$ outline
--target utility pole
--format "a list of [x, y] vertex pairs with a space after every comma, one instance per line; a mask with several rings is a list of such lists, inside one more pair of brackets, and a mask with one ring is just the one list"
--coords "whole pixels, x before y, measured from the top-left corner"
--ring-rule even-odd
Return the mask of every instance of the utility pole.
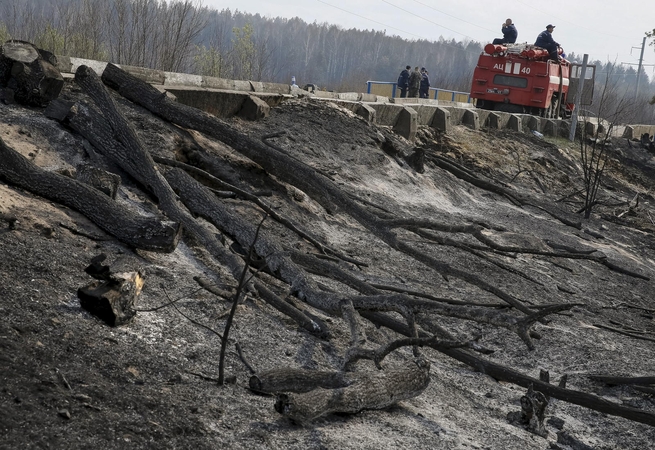
[[646, 36], [643, 38], [641, 50], [638, 67], [636, 84], [635, 97], [636, 98], [638, 94], [640, 81], [640, 74], [642, 66], [644, 52], [646, 40]]
[[574, 105], [570, 130], [569, 140], [572, 142], [574, 141], [576, 130], [578, 118], [578, 113], [580, 106], [586, 73], [587, 66], [588, 60], [588, 54], [584, 54], [582, 66], [579, 80], [579, 84], [577, 90], [574, 102]]
[[[638, 65], [637, 74], [635, 93], [635, 98], [636, 100], [639, 90], [640, 80], [640, 76], [641, 70], [643, 66], [643, 58], [645, 47], [647, 37], [644, 37], [642, 43], [639, 61]], [[636, 65], [633, 63], [628, 63], [622, 62], [622, 64], [629, 65]], [[651, 64], [647, 66], [655, 66]], [[639, 48], [637, 47], [631, 47], [634, 48]]]

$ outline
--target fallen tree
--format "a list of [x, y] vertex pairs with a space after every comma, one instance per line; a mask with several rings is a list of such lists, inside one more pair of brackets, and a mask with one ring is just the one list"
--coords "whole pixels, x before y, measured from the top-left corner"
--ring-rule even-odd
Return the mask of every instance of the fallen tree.
[[75, 209], [85, 215], [99, 227], [127, 244], [137, 248], [153, 251], [171, 252], [175, 249], [181, 234], [180, 223], [151, 218], [144, 218], [125, 208], [100, 191], [90, 186], [59, 174], [43, 170], [6, 145], [0, 137], [0, 158], [3, 162], [0, 166], [0, 178], [13, 185], [27, 190], [35, 194]]

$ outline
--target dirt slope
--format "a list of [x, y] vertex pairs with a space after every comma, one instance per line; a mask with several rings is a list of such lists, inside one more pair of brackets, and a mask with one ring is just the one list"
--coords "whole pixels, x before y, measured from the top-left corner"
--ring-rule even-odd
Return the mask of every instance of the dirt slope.
[[[382, 411], [365, 411], [355, 415], [328, 415], [303, 428], [281, 417], [273, 408], [274, 397], [254, 394], [247, 389], [250, 374], [233, 348], [236, 341], [256, 371], [279, 367], [335, 370], [350, 340], [345, 320], [313, 311], [332, 327], [330, 341], [311, 336], [260, 299], [250, 295], [237, 309], [227, 369], [234, 381], [221, 387], [209, 379], [216, 377], [220, 343], [218, 337], [183, 316], [222, 332], [229, 301], [200, 288], [193, 277], [208, 277], [225, 292], [234, 289], [236, 281], [193, 242], [184, 238], [173, 253], [163, 254], [131, 249], [108, 235], [81, 214], [3, 183], [0, 191], [0, 448], [189, 448], [354, 449], [409, 448], [545, 449], [549, 448], [646, 449], [655, 441], [655, 428], [555, 400], [547, 409], [548, 437], [539, 437], [508, 421], [507, 414], [519, 410], [524, 388], [496, 380], [431, 349], [423, 349], [431, 365], [431, 383], [422, 395]], [[480, 335], [479, 343], [495, 352], [484, 357], [534, 377], [544, 368], [555, 382], [566, 374], [570, 388], [597, 394], [610, 401], [655, 413], [653, 396], [628, 386], [611, 386], [589, 379], [588, 374], [655, 376], [655, 303], [655, 246], [651, 191], [655, 177], [653, 155], [620, 139], [608, 149], [611, 157], [595, 214], [578, 229], [567, 226], [538, 208], [517, 206], [500, 195], [477, 188], [428, 162], [420, 174], [381, 149], [382, 131], [330, 103], [301, 99], [285, 102], [259, 123], [230, 120], [232, 126], [254, 137], [280, 132], [274, 144], [328, 176], [349, 193], [399, 215], [466, 223], [493, 224], [492, 240], [509, 245], [595, 249], [639, 277], [626, 275], [593, 261], [515, 252], [484, 252], [485, 259], [454, 246], [440, 245], [407, 232], [403, 236], [436, 258], [477, 275], [532, 306], [566, 302], [582, 304], [535, 327], [541, 336], [531, 352], [515, 334], [486, 325], [444, 317], [439, 323], [464, 340]], [[262, 169], [223, 144], [193, 131], [180, 130], [115, 96], [143, 142], [154, 155], [188, 161], [201, 146], [224, 163], [215, 170], [242, 189], [272, 192], [265, 200], [284, 215], [298, 221], [329, 245], [368, 265], [340, 264], [363, 280], [465, 301], [499, 303], [495, 296], [457, 278], [443, 276], [381, 242], [345, 213], [330, 214], [301, 191], [267, 175]], [[457, 126], [448, 137], [424, 128], [417, 143], [430, 155], [444, 156], [507, 188], [535, 196], [573, 214], [580, 206], [581, 171], [577, 149], [566, 142], [495, 130], [472, 131]], [[0, 138], [35, 164], [48, 170], [70, 172], [81, 162], [89, 160], [89, 143], [35, 109], [0, 104]], [[92, 280], [83, 270], [100, 252], [144, 272], [146, 283], [136, 308], [149, 309], [181, 297], [177, 307], [140, 313], [130, 324], [112, 329], [81, 309], [76, 290]], [[117, 201], [146, 216], [157, 212], [156, 204], [127, 174], [97, 158], [93, 163], [120, 174], [123, 182]], [[291, 249], [311, 252], [312, 246], [270, 219], [264, 228]], [[398, 337], [393, 331], [368, 325], [364, 326], [369, 345], [376, 346]], [[229, 198], [226, 204], [257, 224], [263, 215], [254, 205]], [[325, 276], [313, 275], [324, 290], [353, 294], [351, 289]], [[391, 364], [411, 359], [413, 353], [405, 347], [384, 360]], [[74, 100], [85, 100], [78, 88], [69, 83], [63, 95]], [[469, 235], [440, 233], [461, 243], [476, 244]], [[632, 331], [642, 339], [620, 334], [598, 325]], [[288, 287], [269, 278], [282, 295]], [[373, 369], [372, 363], [363, 360], [357, 367]], [[639, 206], [626, 211], [638, 193]]]

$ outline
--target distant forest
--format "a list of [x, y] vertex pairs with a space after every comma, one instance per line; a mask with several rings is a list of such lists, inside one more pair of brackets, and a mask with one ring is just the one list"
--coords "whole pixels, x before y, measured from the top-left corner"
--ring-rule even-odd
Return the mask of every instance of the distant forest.
[[[341, 91], [365, 91], [367, 80], [394, 81], [406, 65], [427, 67], [433, 87], [467, 92], [478, 56], [486, 42], [444, 40], [408, 40], [379, 31], [350, 29], [327, 23], [308, 23], [298, 18], [270, 18], [224, 9], [220, 11], [209, 9], [196, 0], [0, 0], [0, 43], [10, 39], [26, 40], [56, 54], [108, 61], [115, 63], [234, 79], [288, 83], [293, 75], [300, 86], [311, 83], [322, 89]], [[655, 93], [655, 84], [642, 69], [637, 93], [637, 73], [635, 68], [615, 62], [591, 61], [597, 66], [595, 101], [590, 110], [605, 117], [616, 115], [616, 122], [655, 123], [655, 107], [648, 103]], [[569, 53], [568, 59], [581, 63], [581, 57]]]

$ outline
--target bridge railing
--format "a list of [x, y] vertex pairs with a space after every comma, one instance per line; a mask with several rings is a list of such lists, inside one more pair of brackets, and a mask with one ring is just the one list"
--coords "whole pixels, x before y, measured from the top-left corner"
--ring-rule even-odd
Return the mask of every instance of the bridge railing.
[[[438, 100], [467, 103], [470, 103], [474, 101], [470, 96], [469, 92], [465, 92], [434, 88], [429, 88], [429, 94], [428, 98]], [[400, 97], [400, 90], [397, 86], [397, 82], [367, 81], [367, 93], [393, 98]]]

